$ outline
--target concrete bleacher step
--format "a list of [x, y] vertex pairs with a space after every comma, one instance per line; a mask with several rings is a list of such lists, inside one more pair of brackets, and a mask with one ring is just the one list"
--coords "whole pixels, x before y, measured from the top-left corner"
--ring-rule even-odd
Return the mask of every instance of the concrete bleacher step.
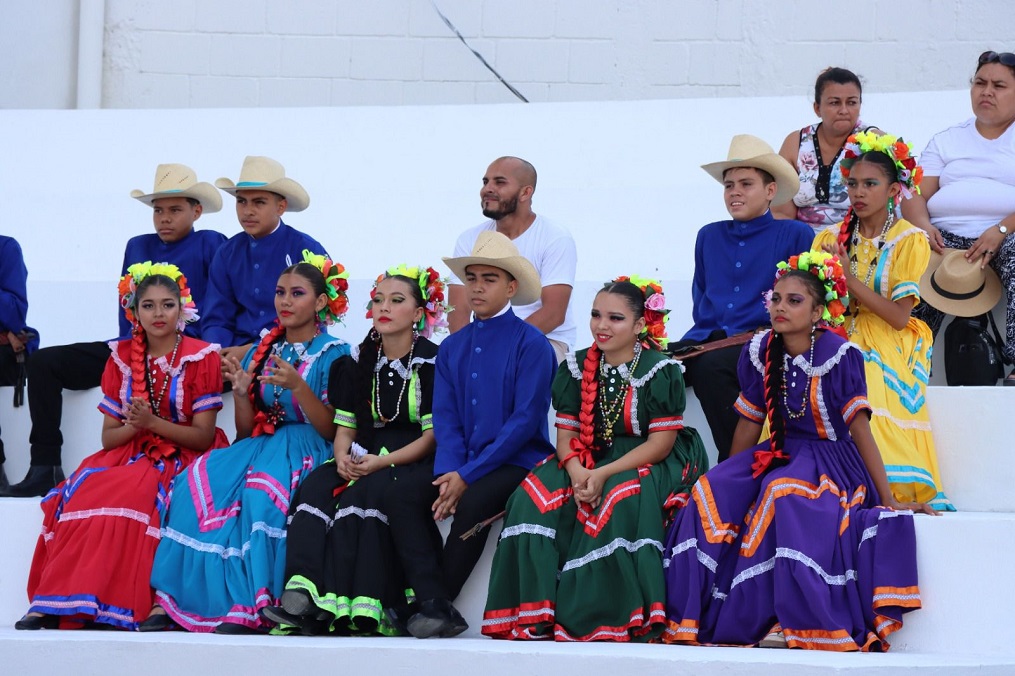
[[[959, 512], [936, 517], [916, 516], [919, 573], [924, 608], [906, 615], [905, 626], [891, 638], [892, 654], [909, 655], [910, 662], [882, 662], [875, 665], [913, 666], [950, 664], [956, 668], [977, 664], [1006, 665], [1015, 673], [1015, 655], [1007, 622], [1015, 602], [1015, 588], [1005, 582], [1004, 573], [1012, 569], [1015, 557], [1007, 544], [1015, 539], [1015, 513]], [[108, 642], [110, 651], [134, 649], [123, 641], [138, 639], [146, 650], [160, 650], [149, 645], [150, 638], [107, 632], [15, 632], [10, 628], [26, 609], [25, 583], [42, 516], [35, 500], [2, 498], [0, 502], [0, 523], [5, 524], [4, 546], [0, 550], [0, 643], [3, 656], [33, 650], [48, 654], [66, 649], [54, 636], [88, 636], [90, 641]], [[455, 640], [412, 644], [425, 651], [421, 659], [432, 649], [462, 651], [461, 660], [489, 659], [491, 673], [499, 673], [496, 659], [489, 654], [528, 650], [521, 648], [504, 648], [504, 643], [480, 639], [479, 630], [498, 527], [494, 526], [480, 562], [456, 603], [471, 626], [465, 637], [477, 638], [477, 643]], [[744, 656], [752, 651], [718, 652], [702, 649], [688, 653], [645, 652], [640, 659], [671, 665], [673, 660], [709, 663], [740, 673], [734, 666], [745, 661], [755, 667], [770, 658]], [[364, 645], [351, 639], [337, 639], [320, 644], [263, 637], [277, 646], [304, 645], [325, 650]], [[208, 643], [167, 633], [164, 638], [172, 644], [191, 640], [213, 652], [230, 643], [225, 637], [210, 637]], [[401, 644], [382, 640], [370, 642], [371, 650], [391, 650], [392, 665], [400, 661]], [[559, 654], [581, 656], [591, 669], [602, 655], [596, 651]], [[870, 662], [846, 661], [825, 664], [843, 670], [861, 663], [873, 668]], [[817, 666], [809, 657], [798, 657], [787, 663]], [[802, 651], [762, 651], [771, 654]]]

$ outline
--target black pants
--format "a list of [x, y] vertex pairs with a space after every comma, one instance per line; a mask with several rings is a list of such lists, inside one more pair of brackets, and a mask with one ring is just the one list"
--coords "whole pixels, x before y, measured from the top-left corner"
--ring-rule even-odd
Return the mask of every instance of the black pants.
[[30, 434], [31, 454], [31, 466], [60, 465], [63, 439], [60, 429], [62, 418], [62, 393], [63, 389], [82, 390], [98, 387], [107, 361], [110, 355], [108, 344], [104, 342], [89, 342], [44, 348], [33, 353], [27, 361], [28, 387], [28, 401], [32, 425]]
[[685, 382], [692, 388], [701, 405], [718, 452], [718, 458], [720, 462], [728, 458], [735, 430], [740, 418], [733, 407], [741, 391], [737, 373], [737, 366], [743, 345], [717, 349], [685, 361]]
[[[0, 345], [0, 385], [5, 386], [11, 386], [16, 384], [17, 374], [18, 370], [15, 352], [9, 344]], [[5, 458], [4, 446], [0, 437], [0, 465], [4, 464]]]
[[441, 599], [452, 601], [457, 597], [482, 554], [489, 532], [488, 528], [464, 541], [459, 537], [477, 524], [502, 512], [508, 498], [530, 471], [510, 464], [504, 465], [468, 486], [457, 506], [446, 545], [442, 541], [430, 508], [438, 496], [438, 490], [432, 485], [433, 477], [426, 468], [393, 482], [384, 499], [384, 508], [407, 581], [420, 600]]

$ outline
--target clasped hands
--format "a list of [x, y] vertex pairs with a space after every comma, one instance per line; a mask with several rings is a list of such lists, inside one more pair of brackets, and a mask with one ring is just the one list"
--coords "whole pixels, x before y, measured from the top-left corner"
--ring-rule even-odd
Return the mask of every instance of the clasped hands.
[[595, 469], [589, 469], [576, 462], [566, 469], [572, 484], [573, 493], [576, 504], [580, 507], [582, 503], [588, 504], [593, 509], [598, 508], [602, 501], [602, 494], [606, 478], [601, 470]]

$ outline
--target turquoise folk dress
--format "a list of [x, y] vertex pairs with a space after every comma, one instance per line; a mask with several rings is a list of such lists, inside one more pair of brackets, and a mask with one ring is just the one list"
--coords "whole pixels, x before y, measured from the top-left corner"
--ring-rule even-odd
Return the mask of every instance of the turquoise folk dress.
[[[177, 477], [152, 572], [152, 587], [156, 589], [156, 600], [176, 623], [189, 632], [211, 632], [223, 621], [258, 629], [265, 627], [257, 610], [273, 603], [282, 589], [286, 552], [286, 522], [290, 499], [305, 476], [332, 455], [332, 440], [319, 436], [288, 389], [281, 389], [277, 400], [284, 410], [284, 417], [273, 433], [249, 437], [203, 456]], [[332, 362], [350, 352], [348, 344], [322, 333], [312, 340], [300, 359], [291, 343], [277, 343], [280, 357], [294, 365], [320, 401], [328, 402], [327, 382]], [[277, 397], [271, 385], [262, 386], [262, 400], [270, 407]], [[244, 357], [244, 369], [250, 362], [254, 348]]]

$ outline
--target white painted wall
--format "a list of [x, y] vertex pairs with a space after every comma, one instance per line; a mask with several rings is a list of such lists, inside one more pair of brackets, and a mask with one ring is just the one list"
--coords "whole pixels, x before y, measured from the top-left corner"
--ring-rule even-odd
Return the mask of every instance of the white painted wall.
[[[804, 106], [818, 71], [829, 65], [848, 66], [865, 77], [868, 92], [948, 90], [966, 86], [978, 54], [988, 48], [1011, 51], [1015, 14], [1007, 0], [854, 0], [843, 7], [816, 0], [595, 0], [436, 0], [437, 4], [496, 69], [532, 102], [795, 95]], [[102, 101], [109, 108], [251, 107], [495, 103], [517, 101], [447, 29], [428, 0], [272, 0], [105, 0], [105, 54]], [[54, 108], [73, 107], [78, 2], [63, 0], [29, 3], [2, 0], [0, 98], [1, 107]]]
[[[311, 195], [311, 208], [286, 220], [320, 240], [349, 269], [354, 282], [349, 327], [338, 334], [358, 342], [368, 327], [361, 313], [372, 278], [388, 266], [402, 262], [440, 263], [462, 230], [481, 221], [478, 197], [481, 177], [490, 160], [507, 153], [530, 159], [540, 172], [534, 208], [572, 230], [579, 249], [575, 317], [585, 317], [598, 283], [620, 274], [650, 274], [668, 282], [672, 335], [681, 335], [690, 325], [690, 292], [695, 234], [703, 224], [727, 217], [719, 185], [698, 166], [725, 158], [733, 133], [754, 133], [776, 147], [788, 131], [811, 121], [810, 111], [795, 97], [768, 98], [470, 106], [175, 110], [0, 111], [0, 194], [9, 207], [0, 219], [0, 232], [19, 238], [30, 272], [30, 322], [39, 328], [45, 345], [110, 337], [115, 331], [115, 287], [127, 238], [152, 229], [151, 209], [128, 197], [131, 188], [151, 189], [156, 164], [180, 161], [194, 167], [201, 179], [236, 178], [245, 154], [262, 154], [277, 158]], [[901, 133], [921, 150], [933, 133], [971, 115], [965, 92], [910, 94], [871, 94], [865, 103], [864, 118], [888, 131]], [[239, 231], [230, 197], [223, 212], [202, 216], [197, 225], [232, 235]], [[578, 345], [590, 344], [586, 321], [579, 319]]]

